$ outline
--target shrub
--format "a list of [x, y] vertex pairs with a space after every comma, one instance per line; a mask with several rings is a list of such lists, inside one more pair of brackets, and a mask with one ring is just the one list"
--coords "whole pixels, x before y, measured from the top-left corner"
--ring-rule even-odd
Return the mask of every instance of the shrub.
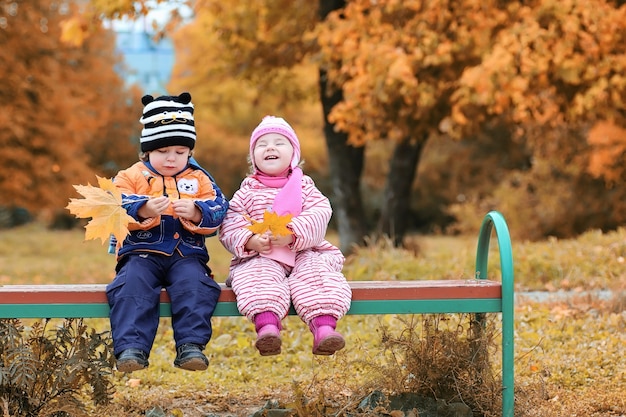
[[4, 415], [32, 417], [39, 416], [49, 416], [58, 417], [86, 415], [84, 399], [88, 398], [96, 405], [109, 404], [112, 398], [113, 385], [110, 379], [114, 362], [112, 352], [111, 340], [108, 332], [98, 333], [84, 324], [82, 319], [68, 319], [54, 330], [48, 328], [49, 319], [35, 322], [30, 328], [25, 328], [21, 321], [16, 319], [0, 320], [0, 356], [3, 360], [0, 364], [0, 402], [4, 407]]
[[497, 357], [496, 353], [495, 332], [496, 326], [490, 315], [478, 314], [449, 315], [433, 314], [401, 318], [404, 324], [399, 334], [394, 334], [385, 326], [381, 328], [383, 345], [389, 359], [388, 364], [379, 369], [380, 377], [375, 379], [375, 384], [380, 387], [386, 387], [392, 394], [411, 393], [444, 401], [448, 403], [461, 402], [467, 405], [473, 410], [475, 415], [494, 416], [501, 413], [501, 383], [494, 374], [492, 360]]

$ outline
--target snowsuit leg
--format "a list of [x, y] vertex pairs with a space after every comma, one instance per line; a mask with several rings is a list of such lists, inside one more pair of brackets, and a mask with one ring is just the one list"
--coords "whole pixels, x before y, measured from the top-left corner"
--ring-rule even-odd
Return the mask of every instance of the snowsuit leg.
[[186, 343], [192, 343], [204, 346], [208, 343], [212, 335], [212, 325], [211, 320], [222, 288], [214, 281], [210, 268], [199, 259], [192, 257], [181, 257], [174, 254], [172, 261], [165, 278], [165, 287], [171, 300], [172, 318], [172, 326], [177, 347]]
[[233, 267], [229, 273], [232, 280], [232, 287], [237, 299], [237, 305], [240, 313], [253, 322], [256, 315], [262, 312], [273, 312], [281, 319], [286, 316], [291, 303], [289, 289], [286, 276], [287, 272], [283, 265], [276, 261], [261, 256], [257, 256]]
[[162, 279], [165, 269], [159, 256], [151, 256], [131, 254], [123, 258], [117, 268], [117, 274], [113, 281], [107, 285], [106, 292], [110, 309], [110, 321], [114, 348], [114, 352], [116, 356], [124, 350], [131, 348], [140, 349], [149, 355], [155, 337], [159, 322], [159, 300], [162, 287]]
[[288, 278], [292, 302], [297, 313], [301, 318], [308, 325], [313, 318], [327, 314], [338, 320], [346, 314], [351, 305], [352, 293], [349, 284], [342, 273], [343, 263], [343, 256], [339, 254], [306, 250], [297, 254], [294, 268]]

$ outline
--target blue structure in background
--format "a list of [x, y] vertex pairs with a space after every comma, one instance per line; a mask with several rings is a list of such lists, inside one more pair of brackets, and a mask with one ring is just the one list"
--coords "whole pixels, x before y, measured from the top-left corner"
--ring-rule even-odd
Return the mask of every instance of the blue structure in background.
[[147, 94], [167, 94], [166, 86], [170, 79], [175, 57], [173, 45], [170, 39], [165, 38], [158, 41], [153, 40], [153, 34], [146, 31], [138, 31], [118, 29], [115, 30], [117, 38], [116, 45], [119, 52], [123, 55], [126, 68], [123, 71], [123, 77], [129, 85], [136, 84]]

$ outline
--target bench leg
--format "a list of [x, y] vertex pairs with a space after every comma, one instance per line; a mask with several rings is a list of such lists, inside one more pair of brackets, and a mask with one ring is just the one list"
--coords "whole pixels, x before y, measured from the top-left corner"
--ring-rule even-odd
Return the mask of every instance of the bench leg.
[[513, 299], [508, 302], [503, 298], [502, 329], [502, 376], [503, 388], [502, 399], [503, 417], [514, 417], [514, 339], [513, 316]]

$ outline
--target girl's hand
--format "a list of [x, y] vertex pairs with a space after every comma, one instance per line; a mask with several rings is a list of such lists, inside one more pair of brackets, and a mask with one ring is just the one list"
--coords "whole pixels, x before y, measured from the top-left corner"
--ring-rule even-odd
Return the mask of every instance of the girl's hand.
[[271, 241], [269, 235], [265, 234], [255, 234], [250, 237], [245, 246], [245, 249], [249, 251], [255, 251], [262, 254], [268, 254], [272, 249]]
[[170, 205], [170, 201], [168, 197], [164, 196], [154, 198], [150, 198], [138, 211], [138, 215], [143, 218], [149, 218], [156, 217], [162, 214]]
[[182, 218], [187, 219], [197, 224], [201, 221], [202, 217], [201, 211], [195, 204], [193, 200], [189, 199], [179, 199], [171, 202], [175, 214]]
[[291, 234], [284, 236], [276, 236], [270, 235], [270, 237], [271, 245], [277, 247], [283, 247], [291, 245], [293, 242], [293, 236], [294, 235]]

